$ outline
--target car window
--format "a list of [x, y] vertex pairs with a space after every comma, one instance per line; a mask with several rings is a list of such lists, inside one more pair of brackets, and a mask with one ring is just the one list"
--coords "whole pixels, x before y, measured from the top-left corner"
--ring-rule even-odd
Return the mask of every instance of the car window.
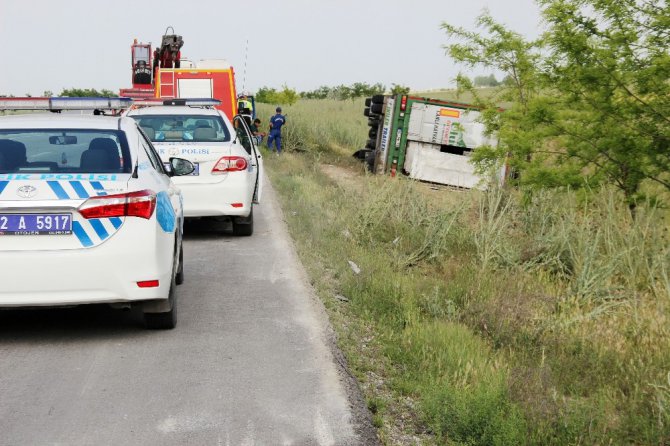
[[159, 156], [151, 144], [144, 135], [140, 133], [140, 143], [142, 146], [154, 169], [160, 173], [165, 174], [164, 166]]
[[252, 137], [247, 125], [243, 120], [241, 116], [236, 116], [234, 119], [234, 124], [237, 136], [240, 142], [244, 148], [247, 153], [251, 154], [252, 148]]
[[184, 141], [195, 142], [226, 142], [231, 140], [230, 131], [221, 117], [217, 115], [176, 115], [131, 115], [132, 118], [136, 120], [146, 135], [154, 142], [180, 142]]
[[131, 162], [125, 133], [117, 130], [48, 129], [17, 129], [15, 130], [0, 130], [0, 173], [131, 173]]

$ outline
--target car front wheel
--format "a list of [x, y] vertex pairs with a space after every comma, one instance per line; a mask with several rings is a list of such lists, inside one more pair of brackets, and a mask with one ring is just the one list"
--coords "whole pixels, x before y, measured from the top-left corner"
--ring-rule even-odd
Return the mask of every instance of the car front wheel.
[[181, 285], [184, 281], [184, 275], [183, 254], [183, 244], [180, 244], [179, 253], [179, 260], [178, 258], [179, 266], [175, 277], [175, 281], [176, 285]]

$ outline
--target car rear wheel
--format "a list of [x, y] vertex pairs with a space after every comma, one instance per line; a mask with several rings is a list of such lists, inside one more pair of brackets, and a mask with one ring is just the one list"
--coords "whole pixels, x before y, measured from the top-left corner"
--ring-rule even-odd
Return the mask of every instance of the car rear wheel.
[[173, 265], [173, 270], [167, 302], [169, 307], [169, 311], [159, 312], [144, 312], [144, 318], [147, 328], [154, 329], [172, 329], [176, 327], [177, 319], [177, 306], [175, 290], [176, 286], [176, 278], [175, 265]]
[[173, 280], [170, 288], [168, 300], [170, 304], [170, 310], [166, 312], [156, 313], [144, 313], [144, 318], [147, 328], [154, 329], [172, 329], [176, 327], [177, 319], [177, 312], [175, 292], [175, 281]]
[[253, 233], [253, 207], [248, 217], [237, 217], [232, 220], [233, 234], [236, 236], [251, 236]]

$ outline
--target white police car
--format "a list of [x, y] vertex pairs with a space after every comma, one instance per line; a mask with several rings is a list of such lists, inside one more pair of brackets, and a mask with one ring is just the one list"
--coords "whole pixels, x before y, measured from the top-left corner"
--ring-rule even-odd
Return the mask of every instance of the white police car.
[[[183, 281], [182, 231], [183, 225], [182, 197], [170, 176], [188, 174], [194, 169], [190, 162], [176, 158], [171, 160], [171, 171], [167, 172], [151, 144], [132, 118], [43, 113], [0, 117], [0, 307], [64, 306], [95, 303], [108, 303], [118, 307], [138, 304], [142, 306], [147, 326], [154, 328], [173, 328], [176, 323], [175, 284]], [[0, 99], [0, 109], [73, 109], [96, 108], [121, 108], [130, 104], [122, 99]]]
[[225, 114], [213, 107], [220, 101], [211, 99], [179, 99], [175, 100], [156, 100], [136, 101], [136, 107], [125, 114], [135, 119], [151, 140], [164, 162], [176, 156], [189, 160], [196, 166], [192, 174], [174, 179], [184, 194], [184, 212], [186, 217], [214, 217], [231, 219], [234, 235], [249, 236], [253, 234], [253, 204], [260, 202], [262, 183], [262, 160], [260, 151], [256, 146], [256, 141], [243, 117], [235, 116], [232, 124]]

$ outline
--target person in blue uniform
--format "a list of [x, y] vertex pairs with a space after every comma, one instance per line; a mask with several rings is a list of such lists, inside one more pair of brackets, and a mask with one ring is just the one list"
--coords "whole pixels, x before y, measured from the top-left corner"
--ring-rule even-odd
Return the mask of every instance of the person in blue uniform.
[[286, 124], [286, 117], [281, 114], [282, 108], [277, 106], [276, 110], [276, 114], [270, 118], [270, 130], [267, 143], [268, 149], [273, 150], [272, 145], [273, 141], [275, 142], [277, 154], [281, 154], [281, 130], [282, 126]]

